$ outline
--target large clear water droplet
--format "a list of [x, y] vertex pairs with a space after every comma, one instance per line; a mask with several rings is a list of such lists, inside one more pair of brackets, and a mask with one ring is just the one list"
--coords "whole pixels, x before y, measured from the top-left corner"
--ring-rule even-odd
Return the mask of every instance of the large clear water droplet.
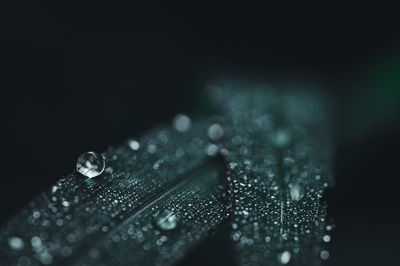
[[176, 228], [178, 222], [178, 218], [172, 211], [168, 210], [164, 210], [155, 216], [155, 220], [156, 224], [160, 229], [165, 230], [172, 230]]
[[95, 177], [99, 175], [104, 171], [105, 167], [105, 160], [100, 154], [93, 152], [87, 152], [78, 157], [76, 168], [78, 172], [85, 176], [89, 178], [91, 178]]

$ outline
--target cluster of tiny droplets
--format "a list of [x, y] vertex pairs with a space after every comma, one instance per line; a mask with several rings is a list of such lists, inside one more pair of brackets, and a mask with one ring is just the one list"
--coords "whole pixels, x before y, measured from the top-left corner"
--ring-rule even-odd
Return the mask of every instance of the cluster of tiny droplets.
[[[327, 164], [329, 151], [318, 146], [323, 142], [324, 132], [311, 132], [310, 128], [321, 124], [323, 120], [319, 107], [314, 104], [316, 100], [297, 96], [278, 96], [273, 91], [224, 95], [226, 100], [221, 104], [226, 119], [223, 123], [207, 122], [195, 123], [186, 115], [180, 114], [175, 117], [171, 127], [158, 128], [141, 138], [131, 138], [123, 145], [111, 148], [101, 155], [93, 152], [84, 153], [78, 159], [76, 172], [59, 181], [47, 192], [40, 195], [7, 224], [0, 233], [0, 257], [5, 258], [8, 265], [47, 265], [61, 263], [76, 265], [144, 264], [151, 257], [156, 265], [170, 264], [178, 260], [210, 231], [227, 219], [231, 210], [224, 192], [226, 186], [221, 179], [220, 169], [204, 163], [220, 152], [230, 160], [228, 166], [231, 174], [233, 205], [232, 239], [238, 244], [241, 265], [258, 265], [260, 261], [273, 265], [296, 263], [309, 266], [315, 256], [323, 260], [329, 259], [329, 253], [323, 246], [331, 241], [332, 225], [325, 222], [326, 210], [320, 203], [321, 195], [331, 181], [330, 172]], [[219, 144], [223, 140], [227, 146], [220, 151]], [[136, 255], [127, 257], [133, 250]]]
[[291, 262], [302, 265], [311, 265], [320, 259], [325, 260], [329, 258], [329, 252], [323, 249], [323, 243], [329, 242], [331, 238], [326, 232], [325, 225], [326, 209], [320, 202], [323, 192], [331, 182], [330, 170], [327, 165], [329, 161], [329, 151], [324, 130], [314, 131], [315, 127], [323, 129], [323, 113], [319, 106], [314, 104], [319, 100], [298, 95], [278, 95], [271, 90], [237, 94], [231, 97], [224, 106], [224, 115], [229, 118], [226, 129], [227, 148], [229, 152], [229, 167], [231, 175], [234, 215], [232, 238], [237, 244], [241, 265], [259, 265], [260, 261], [273, 265], [287, 264]]
[[[214, 132], [215, 125], [209, 122], [193, 123], [188, 116], [181, 114], [174, 119], [171, 127], [157, 128], [141, 138], [130, 138], [126, 144], [111, 148], [101, 155], [94, 152], [84, 153], [78, 158], [76, 172], [60, 180], [46, 192], [35, 199], [2, 229], [0, 236], [1, 256], [7, 259], [9, 265], [45, 265], [56, 264], [62, 261], [70, 265], [83, 264], [100, 265], [107, 262], [107, 257], [100, 260], [100, 256], [107, 256], [109, 243], [129, 242], [129, 246], [136, 246], [137, 252], [135, 259], [139, 264], [151, 253], [156, 254], [156, 260], [160, 263], [180, 258], [185, 250], [206, 236], [207, 232], [227, 218], [228, 212], [222, 194], [219, 175], [214, 168], [206, 169], [193, 178], [187, 177], [187, 173], [196, 169], [218, 153], [219, 148], [213, 136], [222, 132]], [[179, 189], [174, 188], [188, 179], [187, 184]], [[125, 252], [122, 244], [114, 252]], [[166, 194], [161, 201], [156, 196]], [[110, 262], [116, 258], [111, 255]]]

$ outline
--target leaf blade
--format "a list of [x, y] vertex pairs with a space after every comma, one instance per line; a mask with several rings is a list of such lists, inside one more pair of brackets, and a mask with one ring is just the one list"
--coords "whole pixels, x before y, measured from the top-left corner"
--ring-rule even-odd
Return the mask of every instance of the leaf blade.
[[[165, 194], [172, 190], [184, 180], [190, 172], [203, 165], [208, 165], [209, 157], [205, 151], [209, 143], [205, 130], [207, 122], [201, 122], [193, 125], [189, 132], [183, 133], [169, 127], [160, 128], [149, 133], [140, 140], [142, 147], [139, 151], [132, 151], [126, 143], [111, 149], [104, 154], [108, 167], [102, 175], [93, 180], [84, 180], [78, 173], [73, 173], [66, 178], [61, 180], [48, 191], [41, 194], [7, 224], [2, 229], [0, 236], [1, 256], [8, 265], [15, 265], [20, 260], [29, 261], [31, 265], [46, 264], [74, 265], [74, 260], [70, 258], [76, 255], [82, 260], [85, 256], [90, 257], [91, 245], [107, 237], [108, 231], [116, 227]], [[22, 240], [25, 246], [21, 249], [14, 249], [10, 242], [13, 238]], [[200, 184], [200, 189], [209, 187]], [[147, 264], [152, 264], [150, 257]]]
[[330, 164], [329, 135], [326, 131], [322, 105], [317, 98], [292, 92], [287, 94], [270, 90], [255, 90], [236, 93], [229, 91], [223, 92], [226, 104], [222, 105], [223, 116], [227, 118], [226, 159], [228, 166], [233, 208], [232, 237], [236, 243], [240, 265], [278, 265], [290, 263], [298, 265], [316, 265], [320, 263], [320, 254], [326, 214], [325, 204], [320, 204], [319, 200], [327, 186], [332, 183]]

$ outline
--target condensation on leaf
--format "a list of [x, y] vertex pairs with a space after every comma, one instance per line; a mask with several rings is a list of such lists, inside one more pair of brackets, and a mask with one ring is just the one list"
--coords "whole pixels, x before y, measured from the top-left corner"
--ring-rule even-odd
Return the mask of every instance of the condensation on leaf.
[[[185, 253], [207, 236], [208, 232], [227, 220], [228, 210], [223, 190], [219, 189], [221, 182], [225, 182], [220, 166], [209, 162], [218, 150], [218, 146], [211, 146], [206, 130], [212, 124], [208, 122], [191, 123], [181, 117], [176, 124], [169, 127], [156, 128], [138, 139], [131, 139], [122, 145], [109, 148], [106, 152], [101, 155], [93, 153], [86, 154], [78, 160], [77, 171], [61, 179], [48, 190], [34, 199], [3, 227], [0, 234], [0, 256], [4, 265], [129, 265], [133, 264], [142, 265], [152, 262], [165, 265], [172, 264], [182, 257]], [[162, 214], [166, 210], [173, 212], [157, 223], [154, 222], [154, 213]], [[80, 177], [82, 172], [87, 177], [98, 177], [84, 180]], [[107, 167], [104, 171], [103, 157], [107, 162]]]
[[221, 104], [222, 114], [225, 119], [224, 130], [225, 147], [227, 151], [224, 155], [227, 165], [233, 209], [232, 237], [235, 242], [240, 265], [280, 265], [284, 264], [305, 265], [317, 265], [321, 260], [322, 243], [328, 239], [324, 237], [326, 210], [326, 206], [320, 203], [323, 192], [332, 182], [330, 166], [330, 141], [327, 119], [323, 119], [324, 111], [319, 98], [309, 94], [272, 90], [258, 90], [234, 91], [227, 89], [223, 91], [225, 101]]

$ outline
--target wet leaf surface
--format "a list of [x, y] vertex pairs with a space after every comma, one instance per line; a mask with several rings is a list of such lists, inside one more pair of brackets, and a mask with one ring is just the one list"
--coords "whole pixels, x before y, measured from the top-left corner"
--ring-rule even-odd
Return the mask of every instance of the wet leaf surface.
[[[325, 189], [332, 184], [329, 133], [327, 115], [319, 98], [294, 92], [287, 93], [272, 90], [266, 91], [259, 90], [234, 94], [225, 92], [223, 98], [228, 99], [222, 109], [223, 116], [227, 119], [225, 123], [226, 160], [233, 208], [232, 229], [232, 237], [237, 243], [239, 265], [279, 265], [283, 264], [302, 265], [319, 265], [322, 259], [330, 257], [328, 251], [321, 249], [326, 228], [326, 206], [320, 200]], [[324, 240], [328, 242], [331, 236], [327, 235]]]
[[[103, 174], [95, 178], [89, 179], [78, 173], [72, 173], [35, 199], [2, 229], [0, 238], [2, 258], [9, 265], [22, 264], [35, 265], [40, 263], [49, 264], [75, 265], [80, 264], [100, 265], [99, 258], [108, 263], [114, 261], [120, 264], [136, 261], [143, 263], [146, 258], [149, 264], [172, 263], [182, 256], [185, 250], [206, 236], [207, 232], [226, 219], [227, 213], [227, 205], [223, 203], [224, 186], [219, 182], [225, 179], [216, 165], [206, 151], [211, 144], [206, 134], [206, 124], [192, 125], [188, 132], [182, 133], [174, 127], [167, 127], [154, 130], [138, 141], [140, 149], [132, 149], [131, 140], [104, 153], [106, 167]], [[165, 233], [154, 221], [154, 216], [163, 211], [170, 211], [179, 218], [175, 229]], [[126, 256], [124, 249], [134, 251], [136, 255]], [[110, 241], [116, 245], [115, 253], [106, 252], [114, 249], [110, 247]]]
[[[60, 180], [56, 184], [33, 200], [3, 227], [0, 234], [0, 258], [3, 265], [168, 265], [185, 262], [180, 259], [187, 256], [215, 230], [224, 230], [228, 221], [235, 247], [234, 262], [240, 265], [316, 265], [330, 256], [323, 243], [329, 242], [331, 225], [326, 222], [326, 206], [321, 200], [324, 190], [332, 184], [330, 149], [329, 122], [324, 103], [311, 93], [285, 92], [269, 88], [256, 90], [222, 90], [218, 87], [213, 87], [211, 102], [215, 104], [215, 117], [192, 122], [190, 118], [181, 114], [174, 119], [172, 125], [157, 128], [138, 139], [130, 139], [125, 143], [112, 147], [101, 155], [105, 161], [104, 169], [100, 155], [89, 153], [79, 159], [78, 170], [88, 176], [75, 172]], [[90, 164], [86, 164], [85, 158], [91, 158]]]

